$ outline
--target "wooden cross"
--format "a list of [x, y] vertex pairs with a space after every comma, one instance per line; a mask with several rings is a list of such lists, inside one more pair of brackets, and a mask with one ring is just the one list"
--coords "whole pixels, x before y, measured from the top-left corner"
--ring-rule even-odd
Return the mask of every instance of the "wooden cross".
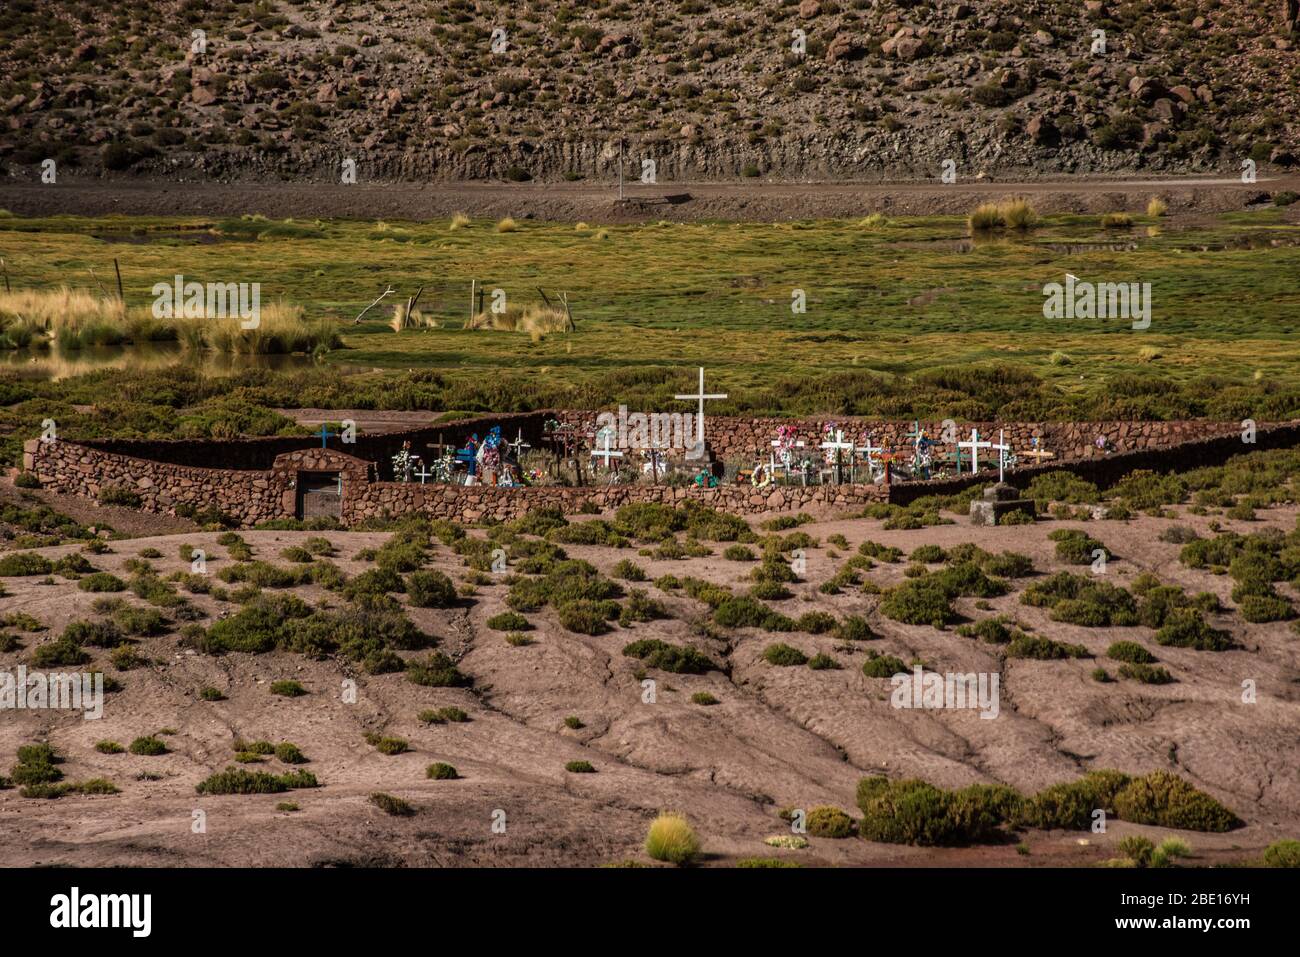
[[704, 400], [721, 399], [729, 398], [727, 394], [706, 394], [704, 388], [704, 367], [699, 367], [699, 381], [697, 393], [688, 395], [678, 394], [673, 397], [678, 400], [698, 400], [699, 408], [697, 419], [697, 444], [703, 451], [705, 436], [704, 417]]
[[[991, 448], [993, 444], [989, 441], [979, 441], [978, 429], [972, 429], [970, 440], [965, 442], [960, 441], [957, 443], [958, 449], [965, 448], [971, 448], [971, 456], [972, 474], [979, 472], [978, 459], [978, 450], [981, 448]], [[958, 471], [960, 474], [960, 458], [958, 461]]]
[[824, 449], [834, 449], [835, 453], [836, 483], [842, 485], [842, 449], [854, 450], [854, 443], [843, 441], [843, 431], [837, 428], [834, 441], [828, 440], [819, 446]]
[[443, 435], [440, 431], [437, 443], [426, 443], [426, 448], [436, 450], [440, 453], [445, 453], [446, 450], [450, 448], [455, 449], [454, 445], [444, 443], [443, 439]]
[[612, 450], [610, 444], [611, 435], [610, 430], [602, 430], [603, 445], [601, 448], [591, 450], [590, 455], [594, 458], [603, 458], [606, 469], [609, 470], [611, 458], [622, 458], [624, 454], [622, 451]]
[[1003, 482], [1005, 469], [1006, 453], [1010, 451], [1010, 446], [1005, 444], [1004, 435], [1004, 430], [999, 429], [999, 442], [990, 446], [990, 448], [998, 451], [999, 482]]
[[1021, 454], [1034, 459], [1040, 464], [1045, 459], [1050, 459], [1055, 457], [1055, 453], [1044, 449], [1040, 448], [1040, 438], [1034, 435], [1031, 439], [1032, 448]]

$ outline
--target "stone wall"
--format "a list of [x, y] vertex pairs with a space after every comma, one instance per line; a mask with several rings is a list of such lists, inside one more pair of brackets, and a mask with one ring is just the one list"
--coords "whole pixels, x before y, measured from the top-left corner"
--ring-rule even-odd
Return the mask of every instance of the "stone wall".
[[126, 489], [139, 497], [142, 510], [176, 515], [178, 507], [187, 505], [203, 511], [213, 506], [247, 526], [284, 515], [283, 486], [270, 471], [205, 469], [120, 455], [65, 441], [47, 443], [32, 439], [24, 445], [24, 468], [34, 473], [45, 488], [97, 500], [104, 488]]
[[[300, 471], [339, 471], [343, 477], [342, 521], [348, 525], [376, 516], [416, 512], [467, 522], [488, 517], [507, 521], [539, 506], [557, 506], [571, 513], [588, 501], [603, 510], [631, 502], [677, 503], [691, 498], [737, 514], [860, 507], [874, 501], [908, 502], [922, 495], [951, 493], [997, 475], [995, 470], [943, 480], [886, 485], [786, 486], [755, 489], [747, 485], [711, 489], [634, 486], [541, 487], [526, 489], [383, 482], [384, 460], [311, 446], [283, 449], [284, 439], [212, 444], [215, 450], [241, 449], [226, 461], [258, 461], [277, 448], [266, 469], [206, 468], [125, 454], [120, 450], [147, 451], [170, 443], [31, 441], [24, 446], [24, 464], [48, 489], [95, 499], [108, 485], [127, 489], [139, 496], [142, 510], [174, 514], [185, 505], [202, 510], [214, 506], [246, 526], [296, 514], [295, 481]], [[1006, 477], [1022, 487], [1037, 473], [1064, 468], [1104, 486], [1131, 469], [1184, 470], [1215, 463], [1242, 452], [1300, 444], [1300, 423], [1259, 426], [1256, 444], [1243, 444], [1236, 423], [1188, 422], [1036, 423], [975, 423], [984, 435], [1003, 427], [1015, 448], [1024, 450], [1035, 433], [1058, 458], [1038, 467], [1025, 462]], [[435, 427], [376, 436], [364, 447], [385, 455], [408, 439], [416, 452], [440, 434], [448, 442], [462, 443], [464, 437], [501, 423], [508, 434], [522, 428], [525, 438], [539, 448], [543, 421], [551, 415], [571, 421], [594, 423], [595, 413], [539, 412], [508, 416], [483, 416]], [[707, 417], [709, 441], [720, 456], [738, 458], [765, 453], [778, 425], [795, 420], [718, 417]], [[876, 443], [906, 445], [911, 424], [823, 418], [797, 421], [810, 447], [819, 441], [824, 421], [872, 433]], [[1116, 451], [1104, 455], [1093, 445], [1097, 435], [1107, 436]], [[172, 447], [170, 457], [207, 457], [188, 442], [183, 453]], [[939, 423], [922, 423], [923, 428], [942, 431]], [[968, 436], [970, 424], [961, 424], [961, 433]], [[349, 452], [363, 450], [360, 440]]]
[[414, 512], [461, 522], [474, 522], [487, 518], [505, 521], [522, 516], [532, 509], [551, 506], [572, 514], [588, 502], [603, 511], [631, 503], [657, 503], [676, 505], [690, 499], [730, 513], [741, 514], [794, 511], [827, 507], [848, 509], [886, 500], [889, 491], [884, 485], [798, 486], [756, 489], [747, 484], [706, 489], [693, 487], [641, 486], [537, 487], [524, 490], [486, 486], [428, 485], [385, 482], [366, 485], [345, 502], [344, 522], [350, 525], [371, 518]]

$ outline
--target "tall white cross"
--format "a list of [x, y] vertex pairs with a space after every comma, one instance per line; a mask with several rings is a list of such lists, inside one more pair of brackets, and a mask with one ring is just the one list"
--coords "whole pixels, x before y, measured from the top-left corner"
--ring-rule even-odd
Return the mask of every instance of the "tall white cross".
[[1003, 482], [1006, 458], [1006, 453], [1010, 450], [1010, 446], [1005, 444], [1004, 435], [1004, 430], [999, 429], [999, 443], [991, 445], [991, 449], [998, 451], [999, 482]]
[[603, 458], [606, 469], [610, 469], [610, 458], [622, 458], [624, 454], [622, 451], [612, 450], [610, 444], [611, 434], [611, 430], [603, 429], [601, 433], [603, 440], [603, 446], [599, 449], [593, 449], [590, 454], [594, 458]]
[[422, 469], [414, 474], [421, 476], [421, 485], [426, 484], [426, 478], [437, 473], [429, 471], [426, 464], [422, 463]]
[[972, 429], [970, 440], [964, 442], [960, 441], [956, 444], [960, 448], [969, 448], [971, 452], [972, 475], [979, 471], [978, 461], [978, 450], [981, 448], [991, 448], [993, 444], [989, 441], [979, 441], [978, 429]]
[[699, 367], [699, 384], [697, 393], [685, 395], [679, 394], [673, 397], [679, 400], [698, 400], [699, 408], [697, 419], [697, 445], [703, 448], [705, 431], [704, 426], [704, 404], [705, 400], [729, 398], [727, 394], [706, 394], [704, 390], [704, 367]]
[[845, 450], [851, 451], [855, 448], [853, 441], [845, 442], [843, 438], [843, 430], [837, 429], [835, 433], [835, 437], [834, 441], [828, 440], [822, 443], [820, 447], [829, 450], [835, 450], [835, 463], [837, 475], [837, 482], [842, 482], [841, 452]]

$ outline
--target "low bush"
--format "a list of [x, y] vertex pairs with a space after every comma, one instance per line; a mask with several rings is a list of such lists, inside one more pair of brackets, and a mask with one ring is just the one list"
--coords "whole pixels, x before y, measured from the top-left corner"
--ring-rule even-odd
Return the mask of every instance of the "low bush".
[[436, 569], [411, 572], [405, 579], [405, 590], [410, 604], [415, 607], [426, 608], [445, 608], [453, 606], [457, 600], [455, 586], [448, 576]]
[[369, 803], [391, 816], [404, 817], [414, 816], [417, 812], [415, 808], [405, 800], [384, 792], [372, 792], [368, 798]]
[[710, 658], [692, 647], [675, 645], [656, 639], [642, 639], [625, 645], [622, 652], [625, 656], [640, 659], [648, 667], [673, 673], [688, 674], [702, 674], [717, 667]]
[[854, 836], [855, 828], [853, 819], [841, 809], [831, 806], [817, 806], [808, 811], [805, 821], [809, 836], [836, 839], [848, 838]]
[[1106, 656], [1118, 661], [1136, 664], [1151, 664], [1157, 660], [1148, 650], [1136, 642], [1126, 640], [1114, 642], [1107, 648]]
[[155, 736], [145, 736], [134, 739], [128, 747], [129, 752], [134, 755], [155, 756], [165, 754], [168, 750], [165, 743], [159, 738]]
[[456, 768], [450, 764], [443, 762], [437, 762], [430, 765], [426, 768], [426, 778], [434, 780], [455, 780], [459, 778]]
[[796, 648], [782, 643], [774, 643], [766, 647], [763, 652], [763, 657], [769, 664], [782, 667], [795, 666], [800, 666], [808, 663], [809, 659], [803, 652]]
[[527, 618], [515, 612], [503, 612], [488, 618], [486, 623], [488, 628], [500, 631], [526, 631], [532, 627]]
[[900, 659], [891, 655], [884, 655], [869, 651], [867, 660], [863, 662], [862, 670], [865, 677], [878, 678], [891, 678], [897, 674], [908, 672], [907, 665]]
[[1167, 771], [1156, 771], [1141, 778], [1134, 778], [1116, 794], [1114, 801], [1116, 813], [1125, 821], [1184, 830], [1219, 832], [1231, 830], [1243, 824], [1239, 818], [1215, 799], [1197, 789], [1182, 778]]

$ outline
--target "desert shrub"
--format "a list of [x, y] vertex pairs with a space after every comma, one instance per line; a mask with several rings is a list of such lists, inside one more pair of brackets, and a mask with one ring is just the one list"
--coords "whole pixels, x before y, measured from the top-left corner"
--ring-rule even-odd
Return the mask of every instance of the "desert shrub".
[[691, 699], [692, 703], [703, 706], [712, 706], [721, 703], [715, 696], [708, 692], [701, 691], [692, 694]]
[[647, 667], [675, 673], [694, 674], [702, 674], [717, 667], [707, 656], [692, 647], [674, 645], [658, 639], [642, 639], [625, 645], [622, 652], [626, 656], [642, 660]]
[[134, 739], [128, 747], [129, 752], [136, 755], [153, 756], [165, 754], [168, 750], [165, 743], [159, 738], [155, 736], [145, 736]]
[[462, 723], [469, 720], [468, 714], [463, 710], [454, 706], [448, 706], [443, 708], [422, 710], [417, 716], [420, 721], [427, 724]]
[[1139, 867], [1145, 867], [1149, 865], [1156, 846], [1148, 838], [1138, 835], [1128, 835], [1121, 839], [1118, 846], [1120, 853]]
[[405, 800], [384, 792], [372, 792], [368, 798], [369, 803], [391, 816], [404, 817], [414, 816], [417, 812], [415, 808]]
[[754, 561], [756, 557], [754, 552], [748, 547], [742, 544], [733, 544], [725, 549], [722, 556], [727, 560], [743, 562]]
[[890, 678], [896, 674], [907, 672], [907, 665], [900, 659], [891, 655], [884, 655], [869, 651], [867, 660], [863, 662], [862, 671], [865, 676], [875, 678]]
[[1007, 657], [1043, 660], [1056, 660], [1070, 658], [1091, 657], [1084, 645], [1065, 643], [1042, 637], [1022, 634], [1012, 639], [1006, 647]]
[[950, 794], [923, 781], [915, 779], [892, 781], [884, 777], [866, 778], [859, 782], [857, 797], [863, 816], [858, 823], [859, 834], [865, 839], [877, 842], [934, 846], [966, 843], [968, 838], [951, 812], [952, 799]]
[[793, 593], [782, 584], [774, 581], [763, 581], [755, 584], [749, 589], [748, 597], [763, 601], [777, 601], [789, 599]]
[[529, 630], [532, 626], [524, 616], [514, 612], [503, 612], [489, 618], [486, 623], [489, 628], [500, 631], [520, 631]]
[[681, 586], [688, 596], [694, 599], [705, 603], [712, 609], [716, 609], [733, 597], [731, 591], [725, 587], [692, 577], [688, 577], [681, 580]]
[[99, 593], [106, 592], [118, 592], [126, 590], [127, 586], [126, 582], [111, 573], [103, 572], [97, 572], [81, 578], [78, 583], [78, 587], [83, 591]]
[[975, 638], [989, 644], [1008, 644], [1016, 634], [1007, 625], [1008, 619], [1000, 616], [992, 618], [986, 618], [972, 624], [963, 624], [957, 628], [957, 633], [965, 637]]
[[410, 662], [405, 669], [409, 680], [416, 684], [429, 687], [465, 687], [472, 683], [471, 679], [460, 672], [450, 658], [440, 652], [433, 652], [425, 662]]
[[95, 744], [95, 750], [104, 754], [118, 754], [122, 753], [126, 750], [120, 743], [109, 740], [101, 740]]
[[928, 544], [917, 547], [909, 556], [909, 561], [927, 564], [940, 563], [946, 560], [947, 556], [943, 548], [937, 545]]
[[89, 661], [90, 657], [78, 642], [65, 636], [37, 647], [32, 654], [32, 662], [36, 667], [45, 668], [80, 665]]
[[304, 548], [299, 546], [291, 546], [282, 549], [280, 553], [281, 557], [288, 561], [296, 563], [309, 563], [313, 561], [314, 557], [311, 552]]
[[800, 666], [808, 663], [808, 657], [800, 650], [782, 643], [774, 643], [766, 647], [763, 652], [763, 658], [771, 665], [784, 667], [791, 666]]
[[1172, 544], [1185, 545], [1200, 538], [1197, 532], [1189, 526], [1179, 525], [1173, 525], [1163, 530], [1158, 537], [1160, 541]]
[[880, 612], [890, 619], [908, 624], [925, 625], [941, 628], [957, 620], [958, 616], [951, 603], [951, 595], [934, 578], [927, 576], [908, 581], [887, 590], [879, 606]]
[[1275, 842], [1265, 849], [1263, 856], [1263, 861], [1266, 866], [1274, 868], [1300, 868], [1300, 841], [1287, 839], [1283, 839]]
[[199, 691], [199, 696], [202, 700], [211, 702], [225, 700], [226, 696], [217, 688], [210, 686], [206, 686]]
[[1059, 572], [1042, 581], [1031, 584], [1021, 595], [1021, 603], [1032, 606], [1050, 608], [1053, 620], [1094, 627], [1134, 625], [1138, 623], [1136, 601], [1128, 591], [1119, 587], [1067, 572]]
[[62, 634], [63, 639], [79, 645], [87, 645], [110, 649], [121, 645], [126, 639], [115, 621], [93, 621], [76, 621], [69, 623]]
[[697, 835], [684, 816], [673, 812], [667, 812], [659, 815], [651, 824], [646, 837], [645, 850], [652, 859], [671, 863], [681, 866], [689, 864], [699, 855], [701, 847]]
[[1123, 640], [1112, 643], [1108, 648], [1106, 653], [1108, 657], [1123, 662], [1139, 664], [1151, 664], [1157, 660], [1149, 651], [1135, 641]]
[[873, 630], [865, 619], [859, 616], [849, 615], [838, 624], [835, 634], [840, 640], [849, 641], [862, 641], [875, 639], [880, 636]]
[[667, 611], [662, 603], [648, 596], [644, 591], [637, 589], [632, 589], [629, 593], [627, 598], [619, 615], [619, 624], [626, 627], [634, 623], [656, 620], [669, 617]]
[[1125, 821], [1185, 830], [1223, 832], [1242, 826], [1240, 819], [1216, 800], [1193, 786], [1177, 775], [1161, 770], [1129, 781], [1114, 797], [1115, 811]]
[[157, 609], [126, 606], [114, 612], [112, 616], [113, 622], [127, 635], [145, 637], [163, 634], [169, 627], [169, 622]]
[[831, 806], [819, 806], [808, 810], [806, 817], [807, 833], [814, 837], [841, 839], [853, 836], [855, 828], [853, 819], [841, 809]]
[[301, 750], [294, 744], [289, 742], [283, 742], [275, 746], [274, 753], [277, 759], [286, 764], [298, 764], [307, 763], [308, 760]]
[[1007, 551], [996, 555], [989, 555], [980, 562], [980, 566], [988, 575], [1003, 578], [1021, 578], [1032, 574], [1034, 570], [1032, 559], [1027, 556]]
[[596, 770], [590, 762], [585, 760], [575, 760], [566, 763], [565, 770], [570, 773], [595, 773]]
[[455, 780], [459, 778], [458, 772], [454, 766], [444, 762], [437, 762], [430, 765], [426, 768], [426, 778], [434, 780]]
[[613, 602], [580, 600], [565, 603], [557, 608], [557, 616], [560, 623], [567, 631], [593, 636], [602, 634], [610, 630], [606, 620], [619, 614], [619, 606]]
[[114, 505], [137, 509], [142, 503], [142, 499], [139, 494], [125, 487], [110, 485], [102, 487], [98, 495], [98, 500], [101, 505]]
[[365, 735], [366, 741], [380, 753], [389, 756], [399, 755], [409, 750], [409, 745], [407, 741], [398, 737], [381, 735], [373, 732]]
[[902, 559], [903, 553], [901, 549], [891, 546], [885, 546], [869, 540], [859, 544], [858, 553], [863, 556], [879, 560], [888, 563], [897, 563]]
[[1095, 558], [1094, 552], [1101, 551], [1107, 560], [1114, 557], [1101, 543], [1083, 531], [1075, 529], [1059, 529], [1049, 534], [1048, 538], [1056, 542], [1055, 555], [1058, 560], [1068, 564], [1083, 565], [1091, 564]]
[[1250, 594], [1239, 599], [1239, 611], [1245, 621], [1255, 623], [1262, 623], [1285, 620], [1295, 617], [1295, 610], [1286, 599], [1277, 594], [1265, 595]]
[[714, 611], [714, 622], [721, 627], [728, 628], [756, 627], [771, 630], [770, 626], [781, 616], [768, 606], [757, 600], [746, 596], [734, 597], [729, 596]]
[[838, 670], [842, 669], [842, 665], [830, 655], [823, 653], [818, 653], [808, 660], [808, 667], [813, 670]]
[[32, 552], [12, 552], [0, 557], [0, 576], [7, 577], [21, 577], [52, 574], [54, 564], [44, 557]]
[[1024, 801], [1014, 819], [1016, 823], [1043, 829], [1086, 829], [1091, 826], [1093, 812], [1098, 809], [1113, 811], [1115, 795], [1129, 780], [1128, 776], [1114, 770], [1103, 770], [1087, 773], [1079, 780], [1052, 785]]
[[414, 571], [406, 577], [405, 588], [410, 604], [416, 607], [427, 608], [444, 608], [452, 606], [456, 601], [456, 591], [454, 585], [448, 576], [437, 570]]
[[1199, 650], [1222, 651], [1231, 648], [1234, 644], [1230, 633], [1210, 626], [1206, 623], [1200, 613], [1191, 609], [1177, 609], [1167, 616], [1155, 636], [1156, 642], [1163, 646], [1170, 646], [1192, 648]]
[[647, 576], [644, 570], [633, 562], [628, 559], [622, 559], [614, 565], [612, 572], [613, 577], [628, 581], [645, 581]]
[[1155, 685], [1172, 683], [1175, 679], [1165, 668], [1139, 663], [1125, 663], [1119, 669], [1119, 676], [1139, 681], [1144, 684], [1151, 684]]
[[1187, 489], [1185, 481], [1175, 474], [1163, 474], [1145, 470], [1135, 470], [1113, 485], [1107, 492], [1107, 496], [1119, 499], [1131, 509], [1142, 510], [1181, 503], [1186, 497]]
[[838, 624], [837, 619], [831, 614], [820, 611], [810, 611], [799, 617], [796, 622], [796, 627], [798, 631], [814, 634], [823, 634], [834, 630]]
[[279, 680], [271, 683], [269, 689], [272, 694], [285, 697], [298, 697], [308, 694], [306, 688], [295, 680]]
[[312, 613], [306, 603], [292, 595], [256, 597], [231, 617], [214, 622], [202, 640], [203, 651], [217, 654], [231, 652], [264, 653], [270, 651], [285, 637], [291, 620], [306, 617]]

